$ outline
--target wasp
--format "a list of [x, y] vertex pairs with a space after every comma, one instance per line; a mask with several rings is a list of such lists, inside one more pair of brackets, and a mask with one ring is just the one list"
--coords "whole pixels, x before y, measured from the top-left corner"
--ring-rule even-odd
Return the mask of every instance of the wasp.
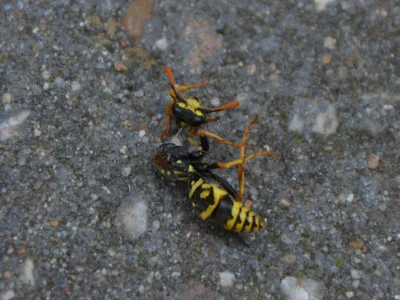
[[[190, 142], [200, 128], [204, 124], [218, 121], [219, 117], [207, 119], [207, 115], [211, 113], [225, 110], [239, 106], [239, 101], [235, 100], [215, 108], [210, 108], [202, 106], [200, 100], [196, 97], [190, 97], [186, 99], [178, 92], [201, 87], [207, 80], [207, 78], [205, 78], [197, 84], [175, 87], [175, 83], [172, 71], [170, 67], [166, 66], [163, 71], [168, 77], [171, 88], [170, 95], [172, 99], [167, 106], [166, 111], [166, 130], [161, 134], [160, 139], [161, 140], [169, 133], [172, 115], [176, 119], [178, 126], [187, 128], [191, 130], [189, 137]], [[213, 134], [203, 130], [203, 134], [207, 135], [211, 135]], [[239, 147], [239, 145], [228, 143], [233, 146]]]
[[[261, 218], [251, 209], [252, 203], [249, 199], [243, 203], [242, 200], [244, 192], [244, 163], [257, 156], [269, 156], [280, 157], [281, 153], [267, 151], [255, 152], [245, 157], [245, 143], [251, 127], [257, 120], [259, 116], [255, 116], [253, 120], [247, 126], [240, 145], [240, 155], [238, 159], [227, 162], [206, 163], [203, 156], [209, 151], [209, 143], [206, 135], [200, 135], [200, 146], [193, 146], [189, 147], [175, 145], [171, 143], [165, 143], [161, 145], [156, 149], [154, 159], [156, 165], [160, 172], [170, 180], [175, 182], [178, 181], [187, 182], [189, 191], [189, 197], [195, 210], [203, 220], [210, 220], [216, 224], [221, 226], [228, 230], [239, 232], [256, 232], [264, 228], [265, 225]], [[226, 180], [212, 172], [213, 169], [230, 168], [237, 165], [239, 184], [239, 192], [236, 191]], [[222, 138], [218, 137], [217, 141], [221, 142]]]

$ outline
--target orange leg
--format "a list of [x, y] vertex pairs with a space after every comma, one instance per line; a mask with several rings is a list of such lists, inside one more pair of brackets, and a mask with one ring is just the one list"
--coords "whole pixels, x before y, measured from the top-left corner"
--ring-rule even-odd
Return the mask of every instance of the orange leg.
[[236, 107], [240, 104], [239, 101], [235, 100], [232, 101], [228, 103], [215, 108], [202, 107], [198, 109], [200, 110], [204, 113], [207, 114], [213, 112], [221, 111]]
[[[241, 148], [242, 146], [242, 144], [237, 144], [224, 139], [220, 137], [219, 136], [205, 130], [201, 130], [200, 133], [201, 136], [208, 136], [212, 138], [218, 142], [224, 144], [232, 146], [237, 148]], [[246, 147], [249, 149], [253, 149], [253, 146], [243, 146]]]
[[245, 130], [245, 132], [243, 136], [241, 145], [240, 150], [240, 155], [239, 160], [240, 158], [243, 162], [242, 164], [238, 165], [238, 170], [239, 188], [238, 199], [236, 199], [240, 202], [242, 202], [242, 197], [243, 199], [245, 181], [244, 178], [244, 167], [245, 149], [246, 141], [252, 125], [258, 120], [258, 115], [255, 115], [255, 116], [252, 120], [247, 126]]
[[199, 144], [195, 144], [197, 143], [193, 141], [193, 138], [196, 134], [199, 129], [199, 127], [195, 127], [197, 128], [193, 128], [190, 133], [188, 139], [188, 140], [190, 143], [198, 145]]
[[166, 128], [165, 130], [160, 137], [160, 139], [163, 139], [169, 132], [171, 121], [171, 117], [172, 105], [173, 105], [175, 101], [173, 99], [172, 102], [171, 100], [167, 106], [166, 111]]
[[213, 108], [212, 111], [221, 111], [236, 107], [240, 104], [238, 100], [234, 100], [226, 104], [220, 106], [216, 108]]
[[228, 162], [224, 163], [218, 162], [220, 163], [216, 163], [216, 167], [214, 168], [231, 168], [232, 166], [239, 165], [243, 163], [243, 161], [246, 162], [251, 159], [258, 156], [267, 156], [280, 157], [282, 153], [278, 152], [263, 151], [261, 152], [256, 152], [251, 154], [247, 156], [243, 159], [238, 159]]
[[216, 122], [221, 118], [219, 117], [215, 117], [217, 118], [208, 119], [202, 124]]
[[[194, 89], [199, 87], [203, 85], [207, 80], [207, 78], [204, 78], [202, 81], [196, 84], [192, 85], [186, 85], [180, 86], [175, 88], [176, 92], [178, 92], [190, 89]], [[167, 74], [168, 78], [170, 84], [175, 87], [175, 84], [173, 74], [171, 68], [168, 66], [167, 65], [164, 69], [164, 73]], [[170, 93], [173, 99], [177, 98], [176, 97], [175, 93], [172, 89]]]

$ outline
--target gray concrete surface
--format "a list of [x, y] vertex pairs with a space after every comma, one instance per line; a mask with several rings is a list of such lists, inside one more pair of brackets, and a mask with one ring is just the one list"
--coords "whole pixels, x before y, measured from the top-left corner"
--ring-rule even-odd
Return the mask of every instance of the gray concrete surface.
[[[119, 22], [128, 5], [127, 1], [25, 1], [2, 0], [0, 4], [0, 135], [0, 299], [394, 299], [400, 299], [400, 7], [399, 1], [293, 1], [156, 1], [153, 14], [139, 39], [133, 41], [119, 28]], [[282, 152], [283, 159], [257, 158], [246, 164], [246, 196], [254, 201], [254, 210], [267, 219], [267, 229], [256, 234], [234, 234], [203, 221], [193, 212], [185, 187], [171, 185], [158, 175], [152, 161], [153, 150], [165, 125], [164, 111], [169, 99], [169, 87], [163, 69], [166, 64], [172, 66], [178, 85], [209, 77], [207, 84], [192, 93], [211, 106], [237, 99], [242, 103], [238, 108], [220, 114], [220, 122], [206, 125], [208, 130], [238, 142], [247, 123], [257, 112], [260, 117], [248, 139], [255, 148]], [[213, 143], [206, 161], [229, 160], [238, 156], [237, 149]], [[237, 186], [235, 170], [218, 170], [219, 174]], [[121, 60], [128, 72], [117, 72], [113, 64]]]

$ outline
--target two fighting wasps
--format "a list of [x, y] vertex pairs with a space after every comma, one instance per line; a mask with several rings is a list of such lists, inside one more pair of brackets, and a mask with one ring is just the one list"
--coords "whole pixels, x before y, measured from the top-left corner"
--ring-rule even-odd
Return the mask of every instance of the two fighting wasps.
[[[218, 121], [219, 118], [207, 119], [207, 115], [211, 113], [237, 107], [240, 103], [236, 100], [215, 108], [203, 107], [197, 97], [184, 98], [179, 92], [200, 87], [205, 83], [206, 79], [195, 85], [183, 85], [176, 88], [171, 68], [167, 65], [163, 71], [168, 77], [171, 88], [170, 95], [172, 99], [166, 108], [166, 129], [161, 136], [161, 140], [169, 134], [172, 116], [176, 119], [178, 126], [188, 128], [190, 132], [188, 139], [191, 146], [179, 146], [172, 143], [164, 143], [157, 147], [155, 151], [154, 161], [160, 173], [173, 182], [184, 182], [188, 183], [189, 196], [193, 206], [199, 216], [204, 220], [209, 220], [226, 229], [237, 232], [256, 232], [263, 229], [265, 225], [261, 218], [251, 208], [252, 203], [249, 199], [243, 203], [244, 185], [244, 163], [257, 156], [270, 156], [279, 157], [281, 153], [267, 151], [255, 152], [245, 157], [245, 150], [254, 148], [245, 144], [251, 127], [258, 119], [257, 114], [247, 126], [240, 144], [233, 143], [201, 128], [206, 123]], [[208, 163], [203, 160], [209, 149], [208, 137], [212, 138], [218, 142], [240, 149], [239, 158], [228, 162], [220, 162]], [[238, 193], [225, 179], [213, 173], [213, 169], [231, 168], [237, 166], [239, 185]], [[193, 139], [199, 132], [199, 143]]]

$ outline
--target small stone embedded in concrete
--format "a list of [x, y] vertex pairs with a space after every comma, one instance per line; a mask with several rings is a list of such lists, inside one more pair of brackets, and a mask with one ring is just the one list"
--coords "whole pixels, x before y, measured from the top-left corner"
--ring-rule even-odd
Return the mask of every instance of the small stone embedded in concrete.
[[14, 291], [12, 290], [10, 290], [1, 294], [0, 295], [0, 300], [9, 300], [13, 299], [16, 295]]
[[379, 160], [380, 160], [379, 156], [375, 154], [372, 154], [368, 156], [367, 160], [368, 168], [373, 169], [377, 168], [379, 164]]
[[289, 299], [294, 300], [323, 299], [325, 292], [325, 287], [323, 283], [309, 278], [305, 278], [297, 279], [296, 277], [288, 276], [282, 280], [280, 286], [281, 290]]
[[71, 89], [73, 92], [77, 92], [80, 91], [81, 87], [81, 84], [79, 82], [75, 81], [73, 81], [71, 85]]
[[235, 277], [233, 273], [229, 271], [223, 271], [225, 272], [220, 272], [219, 275], [220, 279], [220, 283], [222, 287], [230, 287], [234, 284], [235, 278]]
[[337, 41], [336, 39], [330, 37], [326, 37], [324, 40], [324, 45], [326, 48], [333, 49], [336, 47]]
[[217, 97], [213, 97], [210, 102], [213, 107], [217, 107], [220, 106], [221, 102], [219, 98]]
[[126, 237], [133, 241], [136, 241], [143, 234], [147, 231], [148, 221], [147, 209], [148, 209], [146, 202], [140, 195], [141, 194], [133, 193], [124, 200], [127, 202], [123, 202], [120, 206], [117, 211], [116, 220], [116, 225], [125, 236]]
[[122, 171], [122, 176], [127, 177], [131, 174], [131, 168], [129, 167], [124, 167]]
[[22, 111], [22, 112], [15, 116], [11, 117], [7, 120], [1, 123], [0, 126], [0, 141], [5, 141], [19, 134], [19, 130], [22, 124], [26, 118], [30, 115], [30, 111]]
[[140, 130], [139, 132], [139, 136], [140, 138], [144, 137], [146, 133], [145, 130]]
[[167, 37], [164, 37], [156, 41], [155, 46], [157, 48], [164, 51], [165, 50], [166, 50], [168, 46], [168, 42], [166, 38]]
[[317, 10], [322, 11], [320, 10], [325, 10], [327, 5], [330, 3], [334, 2], [336, 0], [314, 0], [315, 6]]
[[24, 263], [22, 268], [21, 279], [24, 283], [33, 286], [35, 285], [35, 280], [33, 272], [34, 268], [34, 264], [32, 260], [28, 258]]
[[128, 67], [122, 62], [121, 61], [117, 61], [114, 63], [114, 67], [117, 72], [123, 72], [123, 73], [128, 71]]
[[158, 231], [160, 228], [160, 221], [158, 220], [154, 220], [152, 224], [152, 230], [154, 231]]

